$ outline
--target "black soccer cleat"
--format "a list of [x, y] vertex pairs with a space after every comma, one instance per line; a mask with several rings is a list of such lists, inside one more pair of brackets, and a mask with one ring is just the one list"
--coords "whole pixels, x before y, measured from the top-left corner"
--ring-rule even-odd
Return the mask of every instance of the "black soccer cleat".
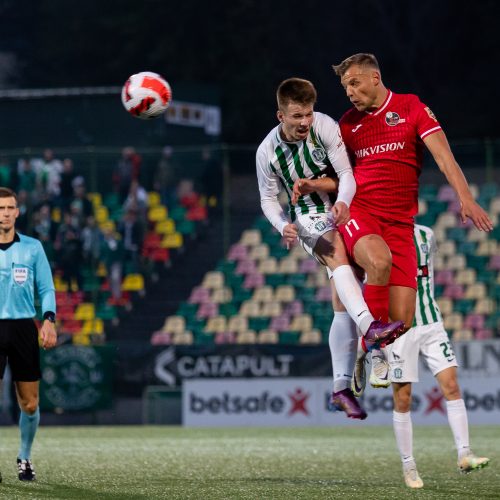
[[24, 481], [33, 481], [37, 478], [32, 464], [30, 460], [21, 459], [17, 458], [18, 476], [19, 480]]

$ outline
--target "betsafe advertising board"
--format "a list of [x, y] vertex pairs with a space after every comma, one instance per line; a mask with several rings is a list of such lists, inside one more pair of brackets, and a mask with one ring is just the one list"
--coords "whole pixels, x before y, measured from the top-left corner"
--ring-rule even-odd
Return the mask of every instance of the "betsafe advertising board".
[[[184, 381], [182, 399], [183, 425], [195, 427], [293, 426], [323, 426], [392, 425], [393, 402], [391, 389], [374, 389], [368, 385], [360, 401], [368, 414], [367, 420], [361, 422], [347, 418], [343, 412], [332, 412], [328, 405], [332, 382], [330, 378], [288, 378], [276, 379], [252, 378], [250, 379], [192, 379]], [[500, 387], [489, 377], [479, 377], [467, 377], [460, 381], [463, 397], [468, 410], [469, 424], [500, 424]], [[419, 383], [413, 384], [412, 422], [417, 425], [447, 425], [446, 402], [433, 376], [424, 373]]]

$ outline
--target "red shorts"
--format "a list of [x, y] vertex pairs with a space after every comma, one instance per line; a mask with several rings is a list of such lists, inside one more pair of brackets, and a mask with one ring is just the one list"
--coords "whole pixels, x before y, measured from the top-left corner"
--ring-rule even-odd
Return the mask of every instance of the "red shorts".
[[417, 264], [416, 251], [414, 243], [414, 225], [411, 218], [407, 223], [378, 217], [356, 209], [351, 209], [351, 217], [348, 223], [337, 227], [343, 237], [347, 250], [348, 255], [354, 260], [353, 250], [356, 243], [361, 237], [372, 234], [380, 235], [388, 245], [392, 255], [392, 268], [388, 285], [409, 287], [416, 290], [417, 272]]

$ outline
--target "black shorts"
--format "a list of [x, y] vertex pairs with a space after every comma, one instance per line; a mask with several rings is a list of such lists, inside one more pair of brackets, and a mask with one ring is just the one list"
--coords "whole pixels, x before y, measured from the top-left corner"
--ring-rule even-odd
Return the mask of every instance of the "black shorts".
[[17, 319], [15, 320], [0, 320], [0, 378], [3, 378], [4, 373], [7, 361], [11, 370], [13, 381], [37, 381], [41, 379], [40, 359], [38, 337], [38, 330], [35, 323], [32, 319]]

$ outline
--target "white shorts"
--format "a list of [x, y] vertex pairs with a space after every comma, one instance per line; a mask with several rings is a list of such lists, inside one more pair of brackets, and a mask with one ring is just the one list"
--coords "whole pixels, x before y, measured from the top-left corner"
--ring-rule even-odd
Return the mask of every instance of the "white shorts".
[[[297, 225], [299, 241], [306, 252], [313, 257], [317, 258], [313, 250], [316, 245], [319, 238], [327, 232], [336, 230], [336, 226], [330, 211], [323, 214], [300, 214], [294, 222]], [[329, 278], [331, 278], [331, 271], [327, 268]]]
[[384, 349], [390, 368], [389, 379], [393, 382], [400, 383], [415, 382], [419, 381], [418, 371], [420, 354], [434, 376], [446, 368], [459, 366], [442, 322], [437, 322], [432, 324], [413, 327], [395, 342]]

